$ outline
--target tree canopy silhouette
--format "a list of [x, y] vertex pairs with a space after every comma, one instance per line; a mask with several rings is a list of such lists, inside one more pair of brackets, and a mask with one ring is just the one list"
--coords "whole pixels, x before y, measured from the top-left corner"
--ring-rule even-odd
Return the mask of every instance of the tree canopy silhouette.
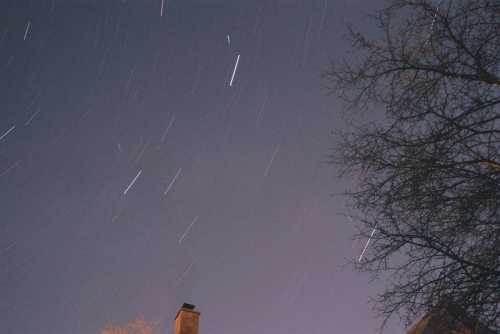
[[101, 334], [154, 334], [158, 333], [159, 326], [159, 322], [149, 322], [144, 319], [145, 318], [141, 316], [137, 318], [124, 325], [109, 325], [101, 330]]
[[331, 162], [337, 166], [341, 177], [353, 171], [359, 183], [345, 193], [358, 213], [359, 233], [355, 236], [365, 241], [371, 236], [371, 242], [362, 259], [353, 262], [358, 270], [371, 273], [376, 277], [383, 272], [389, 272], [392, 278], [385, 291], [375, 298], [376, 309], [383, 318], [381, 330], [392, 315], [399, 315], [409, 324], [420, 314], [429, 310], [444, 298], [451, 300], [492, 329], [500, 331], [500, 109], [500, 1], [476, 0], [431, 1], [427, 0], [393, 0], [388, 6], [371, 17], [380, 29], [380, 38], [369, 38], [349, 26], [349, 34], [357, 60], [334, 62], [323, 74], [328, 89], [337, 94], [346, 102], [346, 111], [384, 108], [385, 120], [380, 124], [351, 124], [350, 129], [338, 131], [338, 143], [331, 155]]

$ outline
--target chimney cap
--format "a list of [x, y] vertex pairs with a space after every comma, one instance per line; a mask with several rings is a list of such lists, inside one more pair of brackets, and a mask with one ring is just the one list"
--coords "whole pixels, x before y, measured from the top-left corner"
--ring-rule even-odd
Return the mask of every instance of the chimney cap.
[[196, 306], [192, 304], [187, 303], [183, 303], [182, 308], [188, 309], [190, 310], [194, 310]]
[[176, 320], [181, 312], [181, 311], [186, 310], [189, 312], [191, 312], [199, 314], [199, 312], [195, 311], [194, 312], [195, 305], [187, 303], [183, 303], [183, 304], [181, 308], [177, 313], [175, 317]]

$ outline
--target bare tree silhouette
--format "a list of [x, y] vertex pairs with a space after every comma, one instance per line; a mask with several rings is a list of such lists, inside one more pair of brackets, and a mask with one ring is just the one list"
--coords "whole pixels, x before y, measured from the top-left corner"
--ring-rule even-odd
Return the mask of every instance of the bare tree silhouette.
[[355, 238], [366, 240], [371, 234], [371, 243], [362, 258], [352, 261], [358, 270], [371, 273], [375, 278], [384, 271], [393, 275], [387, 289], [373, 300], [382, 319], [381, 331], [391, 316], [398, 315], [409, 324], [420, 314], [429, 310], [445, 297], [494, 330], [500, 330], [500, 109], [500, 0], [457, 0], [434, 3], [428, 0], [394, 0], [384, 9], [371, 17], [381, 30], [381, 39], [371, 39], [349, 27], [355, 54], [360, 60], [335, 62], [323, 74], [327, 88], [345, 100], [347, 111], [371, 109], [376, 106], [385, 108], [385, 124], [352, 124], [348, 130], [337, 131], [338, 143], [331, 155], [331, 162], [338, 167], [340, 177], [355, 171], [359, 182], [355, 189], [345, 193], [358, 213], [359, 232]]

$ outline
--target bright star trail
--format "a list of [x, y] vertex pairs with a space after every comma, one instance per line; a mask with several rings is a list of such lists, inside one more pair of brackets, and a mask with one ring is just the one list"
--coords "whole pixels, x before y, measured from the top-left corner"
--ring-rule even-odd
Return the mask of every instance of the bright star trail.
[[370, 236], [365, 245], [363, 250], [358, 259], [358, 261], [361, 261], [364, 254], [375, 232], [375, 229], [373, 229]]
[[23, 40], [26, 40], [31, 24], [31, 23], [29, 20], [28, 23], [27, 23], [24, 35]]
[[189, 232], [192, 226], [195, 224], [199, 217], [197, 215], [190, 224], [182, 235], [179, 239], [179, 244], [183, 243], [182, 242]]
[[161, 138], [161, 142], [164, 142], [169, 131], [173, 124], [175, 120], [175, 116], [173, 114], [172, 116], [169, 123], [164, 132]]
[[4, 133], [0, 136], [0, 141], [1, 141], [11, 132], [15, 129], [15, 125], [12, 126]]
[[265, 171], [264, 176], [267, 176], [271, 168], [275, 158], [280, 148], [280, 145], [278, 144], [273, 152], [271, 157], [269, 161]]
[[130, 183], [125, 190], [124, 189], [123, 195], [126, 195], [127, 193], [135, 183], [141, 174], [142, 172], [142, 170], [139, 170], [137, 174]]
[[172, 187], [181, 173], [182, 172], [182, 168], [179, 168], [176, 173], [172, 180], [171, 181], [164, 192], [164, 196], [166, 196], [169, 192]]
[[240, 57], [240, 56], [238, 53], [236, 60], [233, 71], [230, 82], [230, 84], [228, 85], [232, 86], [233, 81], [238, 65]]
[[35, 117], [40, 113], [40, 109], [39, 109], [34, 113], [33, 113], [25, 123], [26, 126], [30, 124]]

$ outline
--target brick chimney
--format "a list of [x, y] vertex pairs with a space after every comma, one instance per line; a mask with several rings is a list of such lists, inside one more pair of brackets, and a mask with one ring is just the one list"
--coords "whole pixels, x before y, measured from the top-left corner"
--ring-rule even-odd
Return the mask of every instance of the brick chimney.
[[198, 327], [200, 312], [194, 311], [195, 305], [187, 304], [189, 303], [184, 303], [181, 308], [178, 312], [175, 319], [175, 334], [198, 334]]

